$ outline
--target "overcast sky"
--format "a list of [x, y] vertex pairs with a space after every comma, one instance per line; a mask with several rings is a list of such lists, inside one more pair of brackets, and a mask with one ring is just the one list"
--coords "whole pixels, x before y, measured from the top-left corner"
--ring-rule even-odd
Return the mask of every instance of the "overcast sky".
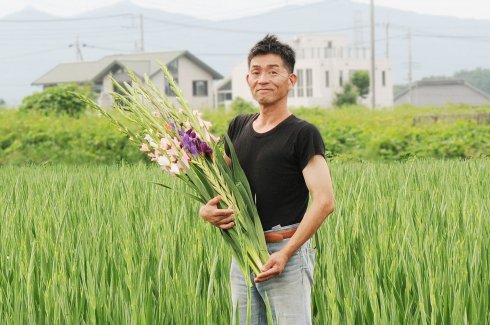
[[[202, 18], [213, 19], [233, 18], [255, 14], [291, 4], [301, 4], [318, 2], [318, 0], [207, 0], [131, 0], [137, 5], [146, 7], [162, 9], [171, 12], [182, 13]], [[464, 18], [490, 19], [490, 0], [375, 0], [376, 5], [429, 14], [442, 15]], [[122, 0], [0, 0], [0, 17], [19, 11], [28, 6], [59, 16], [72, 16], [99, 7], [113, 4]], [[335, 3], [347, 0], [320, 0]], [[369, 0], [353, 0], [357, 2], [369, 3]]]

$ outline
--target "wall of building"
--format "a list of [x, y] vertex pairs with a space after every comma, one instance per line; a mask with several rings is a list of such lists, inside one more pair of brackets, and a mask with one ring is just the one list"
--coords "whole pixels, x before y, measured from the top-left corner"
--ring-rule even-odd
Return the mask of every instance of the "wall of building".
[[[370, 73], [371, 62], [369, 48], [347, 48], [345, 36], [338, 34], [311, 34], [291, 40], [289, 44], [296, 50], [296, 61], [295, 72], [300, 80], [292, 92], [287, 104], [291, 107], [305, 106], [306, 107], [316, 106], [331, 107], [336, 93], [342, 92], [342, 85], [350, 81], [350, 77], [354, 71], [366, 71]], [[393, 84], [391, 62], [386, 59], [377, 59], [375, 80], [376, 94], [376, 108], [393, 107]], [[248, 69], [247, 61], [243, 60], [231, 71], [232, 89], [232, 95], [233, 99], [240, 97], [249, 101], [254, 101], [245, 79]], [[307, 92], [306, 75], [306, 69], [311, 69], [312, 81], [310, 88]], [[368, 94], [365, 99], [360, 99], [358, 103], [371, 107], [371, 94]], [[327, 86], [326, 75], [327, 70], [329, 75], [329, 81]], [[303, 83], [303, 95], [301, 92], [301, 83]], [[343, 83], [340, 82], [341, 76]]]
[[[213, 76], [204, 70], [192, 61], [185, 57], [180, 57], [178, 66], [179, 72], [179, 84], [185, 97], [188, 101], [191, 107], [197, 109], [214, 108], [213, 91]], [[199, 80], [203, 80], [207, 81], [207, 96], [193, 96], [193, 81], [197, 81]]]

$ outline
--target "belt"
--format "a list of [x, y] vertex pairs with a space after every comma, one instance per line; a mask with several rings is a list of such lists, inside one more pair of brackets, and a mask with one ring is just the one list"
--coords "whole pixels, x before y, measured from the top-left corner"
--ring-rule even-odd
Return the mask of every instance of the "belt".
[[290, 228], [292, 229], [281, 230], [269, 232], [264, 233], [266, 242], [269, 243], [274, 243], [282, 241], [284, 239], [291, 238], [294, 234], [296, 232], [297, 228]]

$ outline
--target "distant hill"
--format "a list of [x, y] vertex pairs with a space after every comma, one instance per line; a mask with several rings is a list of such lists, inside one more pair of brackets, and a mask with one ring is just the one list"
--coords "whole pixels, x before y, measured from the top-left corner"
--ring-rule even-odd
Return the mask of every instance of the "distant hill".
[[[288, 39], [307, 32], [328, 32], [345, 33], [353, 43], [355, 26], [364, 26], [362, 32], [357, 34], [357, 40], [363, 39], [362, 46], [369, 46], [368, 6], [346, 0], [341, 2], [325, 1], [302, 6], [292, 5], [258, 15], [232, 20], [212, 21], [151, 9], [141, 8], [129, 2], [122, 2], [66, 19], [61, 19], [30, 8], [0, 19], [0, 69], [2, 76], [0, 83], [0, 97], [6, 100], [8, 104], [16, 104], [26, 95], [38, 88], [28, 86], [31, 82], [61, 62], [74, 62], [76, 57], [73, 45], [78, 34], [84, 60], [95, 60], [114, 53], [128, 53], [135, 50], [135, 43], [140, 37], [138, 14], [144, 15], [144, 44], [146, 52], [173, 49], [187, 49], [224, 75], [228, 75], [232, 67], [244, 57], [251, 46], [268, 32], [276, 33], [283, 39]], [[467, 20], [418, 14], [385, 8], [377, 8], [377, 56], [385, 56], [386, 32], [384, 24], [389, 21], [391, 25], [389, 32], [389, 51], [393, 64], [395, 83], [406, 83], [408, 53], [407, 31], [405, 26], [412, 28], [413, 80], [432, 75], [450, 75], [459, 69], [490, 68], [490, 20]], [[50, 19], [55, 21], [40, 22]]]

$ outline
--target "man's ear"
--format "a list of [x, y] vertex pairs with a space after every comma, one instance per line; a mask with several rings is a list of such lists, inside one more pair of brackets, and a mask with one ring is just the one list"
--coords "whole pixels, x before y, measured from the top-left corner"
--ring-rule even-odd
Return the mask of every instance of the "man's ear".
[[247, 72], [246, 77], [247, 78], [245, 78], [248, 85], [249, 78], [249, 74]]
[[289, 89], [293, 89], [297, 81], [297, 75], [293, 73], [292, 72], [289, 76], [289, 80], [288, 85], [289, 83]]

